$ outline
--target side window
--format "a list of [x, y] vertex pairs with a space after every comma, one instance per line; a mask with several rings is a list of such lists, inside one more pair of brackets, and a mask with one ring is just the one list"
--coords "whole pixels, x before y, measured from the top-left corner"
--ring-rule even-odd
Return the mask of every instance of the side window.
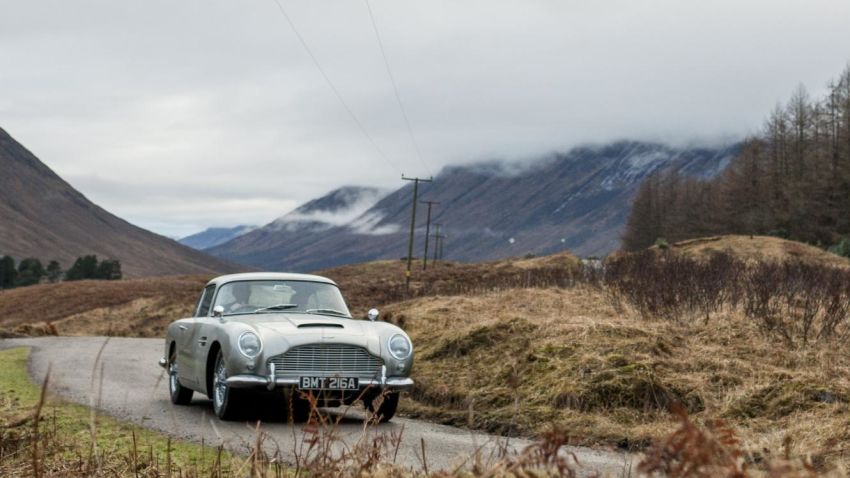
[[210, 285], [204, 289], [198, 308], [196, 315], [196, 317], [204, 317], [208, 316], [213, 297], [215, 290], [215, 285]]

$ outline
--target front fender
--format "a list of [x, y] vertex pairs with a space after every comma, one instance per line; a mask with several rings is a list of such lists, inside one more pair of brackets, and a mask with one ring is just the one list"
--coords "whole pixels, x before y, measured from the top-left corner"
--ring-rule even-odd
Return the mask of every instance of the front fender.
[[228, 376], [249, 373], [257, 373], [258, 370], [263, 370], [261, 365], [263, 353], [254, 358], [250, 358], [242, 354], [238, 348], [238, 339], [241, 334], [248, 331], [259, 334], [254, 328], [247, 324], [233, 321], [235, 322], [225, 322], [213, 328], [208, 335], [210, 346], [207, 357], [208, 371], [214, 363], [218, 351], [220, 350], [224, 358]]

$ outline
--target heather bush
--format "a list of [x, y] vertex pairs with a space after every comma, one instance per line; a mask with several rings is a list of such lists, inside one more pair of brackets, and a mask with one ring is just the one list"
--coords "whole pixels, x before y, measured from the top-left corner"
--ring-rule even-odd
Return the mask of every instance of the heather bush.
[[605, 265], [602, 283], [610, 298], [619, 308], [630, 307], [646, 318], [658, 318], [685, 323], [698, 319], [708, 322], [711, 315], [722, 310], [742, 310], [746, 317], [753, 320], [766, 335], [779, 338], [790, 346], [801, 346], [815, 341], [846, 340], [850, 334], [850, 270], [798, 261], [746, 263], [727, 253], [716, 253], [707, 260], [696, 260], [680, 254], [645, 251], [609, 260]]

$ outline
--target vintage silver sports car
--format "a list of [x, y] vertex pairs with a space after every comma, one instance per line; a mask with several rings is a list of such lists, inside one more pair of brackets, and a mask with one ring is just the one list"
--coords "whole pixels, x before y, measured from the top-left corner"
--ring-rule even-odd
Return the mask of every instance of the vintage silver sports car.
[[382, 421], [389, 421], [396, 411], [400, 391], [412, 387], [413, 381], [409, 378], [413, 361], [413, 345], [405, 332], [392, 324], [377, 321], [378, 310], [369, 310], [368, 320], [357, 320], [352, 317], [337, 285], [327, 278], [311, 275], [280, 273], [248, 273], [221, 276], [210, 281], [202, 291], [193, 317], [174, 321], [167, 327], [164, 355], [159, 364], [167, 369], [169, 389], [172, 402], [179, 405], [189, 404], [195, 391], [205, 394], [212, 399], [215, 412], [222, 420], [235, 419], [253, 408], [261, 394], [278, 396], [289, 401], [290, 416], [302, 420], [310, 413], [310, 399], [320, 406], [337, 406], [361, 400]]

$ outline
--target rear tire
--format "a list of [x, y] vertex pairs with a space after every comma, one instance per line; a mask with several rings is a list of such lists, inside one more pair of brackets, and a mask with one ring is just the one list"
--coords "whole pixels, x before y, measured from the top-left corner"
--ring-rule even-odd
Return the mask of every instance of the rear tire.
[[226, 384], [226, 364], [221, 350], [219, 350], [213, 369], [212, 388], [210, 391], [210, 397], [213, 401], [214, 413], [222, 420], [229, 421], [239, 419], [244, 410], [242, 407], [243, 390], [234, 389]]
[[172, 403], [178, 405], [190, 405], [194, 391], [181, 385], [178, 378], [178, 372], [176, 362], [176, 351], [172, 351], [168, 363], [168, 379], [170, 398]]
[[376, 396], [364, 398], [364, 404], [367, 410], [372, 412], [373, 416], [372, 420], [381, 423], [389, 422], [394, 416], [397, 410], [400, 396], [398, 392], [385, 392]]

